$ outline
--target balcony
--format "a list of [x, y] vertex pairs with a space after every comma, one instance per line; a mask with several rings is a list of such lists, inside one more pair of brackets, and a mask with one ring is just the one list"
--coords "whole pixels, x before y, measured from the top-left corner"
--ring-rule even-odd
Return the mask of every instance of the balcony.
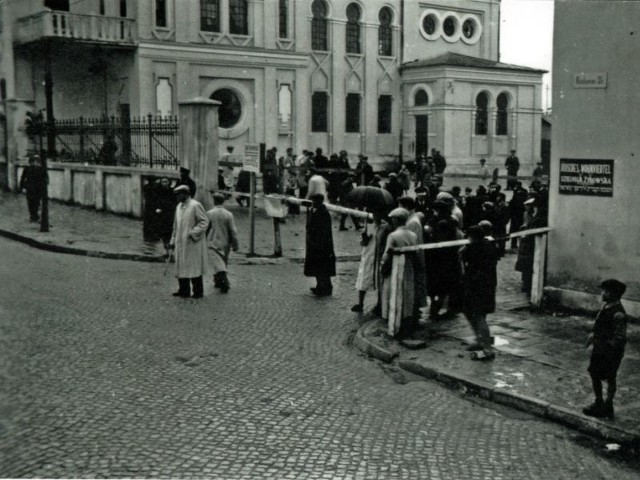
[[16, 22], [14, 33], [14, 43], [19, 44], [26, 44], [45, 39], [63, 39], [74, 41], [101, 43], [131, 47], [135, 45], [136, 37], [135, 20], [127, 18], [76, 14], [57, 11], [44, 11], [36, 14], [21, 18]]

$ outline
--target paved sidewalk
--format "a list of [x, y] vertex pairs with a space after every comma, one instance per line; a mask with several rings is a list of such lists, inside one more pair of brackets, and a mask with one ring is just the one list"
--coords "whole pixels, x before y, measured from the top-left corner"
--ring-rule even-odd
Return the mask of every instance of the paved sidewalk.
[[[142, 238], [142, 220], [53, 201], [49, 201], [50, 233], [39, 233], [39, 224], [29, 223], [25, 195], [0, 192], [0, 234], [51, 250], [112, 258], [154, 261], [162, 261], [164, 252], [161, 242], [144, 242]], [[281, 227], [283, 255], [286, 259], [304, 259], [305, 227], [306, 216], [302, 207], [303, 214], [289, 217]], [[332, 214], [336, 255], [341, 259], [360, 259], [360, 234], [355, 231], [350, 218], [345, 223], [351, 230], [339, 231], [339, 215]], [[273, 220], [266, 216], [263, 209], [258, 207], [256, 214], [255, 253], [260, 256], [271, 256], [274, 252]], [[224, 204], [235, 216], [240, 239], [240, 251], [230, 257], [232, 262], [240, 261], [249, 252], [249, 209], [240, 207], [231, 199]], [[261, 207], [261, 199], [256, 202]]]
[[361, 327], [354, 342], [362, 352], [406, 370], [450, 385], [499, 403], [505, 404], [604, 438], [619, 443], [640, 445], [640, 326], [635, 323], [628, 324], [628, 344], [618, 378], [618, 390], [615, 401], [616, 421], [599, 420], [584, 416], [580, 410], [593, 400], [590, 378], [586, 370], [590, 352], [584, 346], [594, 319], [580, 316], [562, 316], [525, 310], [501, 310], [488, 317], [491, 332], [495, 337], [496, 359], [488, 361], [474, 361], [465, 349], [466, 344], [473, 342], [473, 332], [462, 314], [450, 321], [425, 322], [414, 338], [424, 340], [427, 348], [416, 350], [407, 348], [386, 334], [386, 324], [379, 320], [373, 320]]

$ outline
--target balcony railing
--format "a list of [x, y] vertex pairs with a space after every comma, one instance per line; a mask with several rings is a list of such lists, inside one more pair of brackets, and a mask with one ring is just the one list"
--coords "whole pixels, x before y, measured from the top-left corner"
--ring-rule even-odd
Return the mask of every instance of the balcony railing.
[[55, 11], [45, 11], [17, 20], [15, 34], [15, 42], [21, 44], [33, 42], [45, 38], [60, 38], [83, 41], [96, 42], [104, 42], [116, 44], [134, 44], [136, 39], [135, 20], [127, 18], [77, 14]]

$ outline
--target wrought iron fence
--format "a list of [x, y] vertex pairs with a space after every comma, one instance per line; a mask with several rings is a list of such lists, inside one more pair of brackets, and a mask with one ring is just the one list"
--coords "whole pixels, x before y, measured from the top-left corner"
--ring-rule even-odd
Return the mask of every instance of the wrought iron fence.
[[177, 117], [156, 117], [149, 115], [145, 117], [123, 117], [81, 118], [55, 121], [55, 128], [57, 159], [62, 161], [92, 164], [131, 166], [141, 167], [175, 169], [179, 167], [178, 152], [179, 126]]

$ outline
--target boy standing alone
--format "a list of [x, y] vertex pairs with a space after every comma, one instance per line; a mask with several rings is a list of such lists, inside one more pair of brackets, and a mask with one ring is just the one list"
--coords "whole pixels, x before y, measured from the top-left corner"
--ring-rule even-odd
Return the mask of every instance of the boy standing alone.
[[[626, 289], [626, 285], [618, 280], [611, 279], [602, 282], [601, 287], [603, 291], [602, 298], [604, 304], [596, 318], [592, 334], [588, 337], [587, 346], [593, 345], [590, 363], [588, 368], [591, 378], [596, 401], [582, 411], [586, 415], [596, 417], [614, 419], [613, 400], [617, 386], [617, 372], [624, 354], [626, 339], [626, 313], [620, 300]], [[606, 400], [603, 402], [603, 390], [602, 381], [606, 381], [608, 386]]]

